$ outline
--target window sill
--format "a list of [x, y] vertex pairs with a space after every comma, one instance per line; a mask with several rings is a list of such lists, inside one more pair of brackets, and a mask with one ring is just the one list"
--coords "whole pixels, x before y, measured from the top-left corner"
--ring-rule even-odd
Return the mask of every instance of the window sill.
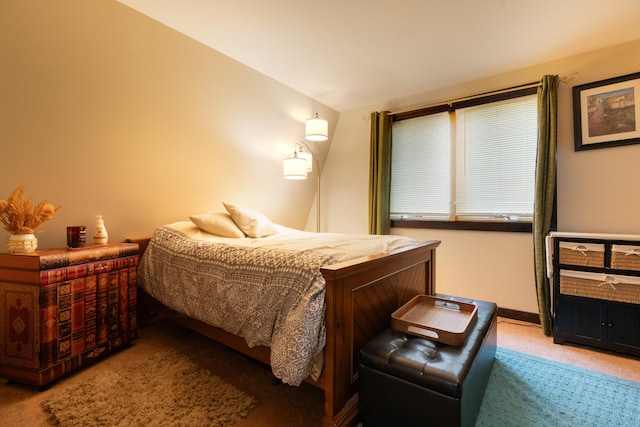
[[391, 220], [391, 228], [413, 228], [436, 229], [466, 230], [483, 231], [510, 232], [532, 232], [532, 223], [524, 222], [491, 222], [469, 221], [443, 221], [421, 220]]

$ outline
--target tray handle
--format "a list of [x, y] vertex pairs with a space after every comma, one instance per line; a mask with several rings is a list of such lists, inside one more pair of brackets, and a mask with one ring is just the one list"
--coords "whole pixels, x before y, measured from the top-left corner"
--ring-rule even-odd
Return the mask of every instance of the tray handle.
[[440, 300], [436, 300], [433, 304], [440, 307], [452, 309], [460, 311], [461, 309], [460, 305], [453, 302]]
[[440, 338], [437, 332], [430, 329], [422, 328], [417, 326], [409, 325], [408, 328], [407, 332], [410, 333], [414, 334], [427, 338], [427, 337], [435, 339], [436, 339]]

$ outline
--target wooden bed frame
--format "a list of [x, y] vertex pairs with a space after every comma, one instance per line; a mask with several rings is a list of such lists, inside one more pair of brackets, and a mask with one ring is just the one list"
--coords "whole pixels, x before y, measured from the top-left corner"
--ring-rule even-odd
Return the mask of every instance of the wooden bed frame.
[[[358, 391], [357, 386], [359, 353], [362, 346], [390, 325], [390, 314], [417, 294], [435, 294], [435, 257], [440, 241], [427, 241], [399, 249], [385, 254], [369, 256], [324, 267], [321, 271], [326, 281], [326, 319], [327, 339], [325, 351], [325, 364], [322, 377], [316, 382], [308, 378], [309, 382], [323, 389], [325, 396], [323, 426], [349, 426], [355, 424], [358, 410]], [[172, 311], [141, 291], [138, 306], [140, 326], [145, 324], [145, 315], [151, 312], [170, 319], [265, 364], [269, 364], [269, 347], [248, 347], [243, 338]], [[140, 256], [146, 249], [149, 239], [131, 240], [140, 245]]]

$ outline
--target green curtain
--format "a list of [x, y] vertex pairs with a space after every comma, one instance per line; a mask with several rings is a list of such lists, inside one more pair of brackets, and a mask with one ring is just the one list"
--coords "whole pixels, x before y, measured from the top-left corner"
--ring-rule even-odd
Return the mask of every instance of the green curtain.
[[391, 169], [391, 118], [388, 111], [371, 113], [371, 133], [370, 156], [369, 201], [369, 234], [389, 234], [390, 230], [390, 191]]
[[537, 93], [538, 101], [538, 135], [535, 186], [535, 192], [533, 226], [535, 276], [538, 306], [541, 324], [545, 335], [550, 336], [552, 332], [550, 287], [547, 275], [545, 239], [550, 230], [554, 203], [556, 179], [557, 114], [557, 96], [559, 80], [558, 75], [544, 75]]
[[[557, 121], [557, 95], [559, 80], [558, 75], [547, 75], [542, 78], [538, 92], [538, 118], [539, 122], [536, 167], [535, 192], [533, 227], [535, 274], [537, 296], [540, 319], [545, 335], [552, 335], [550, 286], [547, 275], [545, 238], [550, 231], [555, 193], [556, 171]], [[391, 167], [391, 120], [388, 112], [373, 112], [371, 116], [371, 135], [369, 205], [369, 233], [374, 234], [388, 234], [390, 230], [390, 206], [389, 202]]]

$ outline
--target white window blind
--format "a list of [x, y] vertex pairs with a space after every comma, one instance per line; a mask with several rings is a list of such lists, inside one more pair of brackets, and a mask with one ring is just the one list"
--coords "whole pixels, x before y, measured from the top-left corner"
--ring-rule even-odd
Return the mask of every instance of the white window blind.
[[391, 213], [397, 216], [410, 217], [442, 217], [448, 218], [450, 209], [450, 194], [451, 182], [450, 175], [451, 127], [448, 112], [435, 114], [402, 121], [394, 124], [392, 130]]
[[460, 108], [451, 113], [438, 113], [393, 122], [392, 136], [391, 218], [437, 220], [530, 221], [533, 213], [537, 135], [537, 98], [534, 94], [501, 101]]
[[532, 217], [534, 196], [537, 131], [537, 98], [533, 96], [526, 99], [516, 99], [456, 110], [456, 217], [477, 217], [484, 219], [511, 217]]

